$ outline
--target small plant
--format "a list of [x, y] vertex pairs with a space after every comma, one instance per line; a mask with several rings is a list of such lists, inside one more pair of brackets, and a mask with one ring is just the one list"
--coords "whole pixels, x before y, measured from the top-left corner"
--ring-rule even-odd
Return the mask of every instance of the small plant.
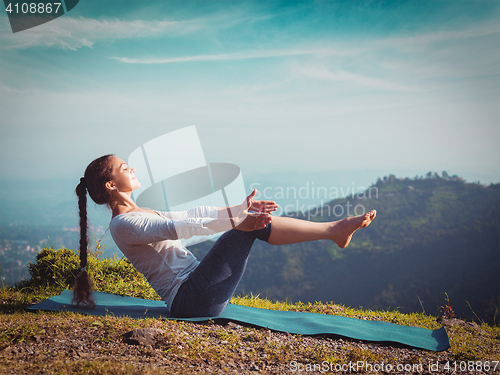
[[448, 295], [445, 291], [446, 299], [445, 297], [446, 304], [439, 307], [439, 310], [440, 308], [442, 314], [442, 318], [447, 319], [451, 319], [456, 317], [456, 316], [453, 310], [453, 305], [450, 305], [450, 300]]
[[102, 241], [104, 237], [109, 230], [109, 226], [99, 239], [97, 237], [94, 232], [93, 234], [94, 238], [94, 242], [95, 244], [93, 249], [89, 248], [88, 247], [88, 252], [89, 256], [96, 259], [100, 259], [100, 257], [104, 252], [106, 245], [102, 244]]

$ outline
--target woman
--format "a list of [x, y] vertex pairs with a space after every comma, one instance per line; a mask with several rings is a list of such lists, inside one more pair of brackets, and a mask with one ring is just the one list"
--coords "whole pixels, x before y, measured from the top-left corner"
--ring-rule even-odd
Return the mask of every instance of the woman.
[[[166, 303], [173, 317], [219, 316], [231, 299], [244, 271], [251, 246], [256, 238], [274, 245], [279, 245], [324, 239], [330, 239], [342, 248], [348, 245], [354, 232], [369, 225], [376, 215], [375, 209], [363, 215], [328, 223], [317, 223], [285, 217], [271, 217], [270, 213], [277, 209], [276, 202], [255, 200], [255, 189], [241, 205], [229, 207], [198, 207], [182, 212], [161, 212], [138, 207], [131, 198], [131, 192], [141, 186], [134, 174], [135, 170], [115, 155], [105, 155], [93, 161], [87, 168], [76, 189], [79, 200], [81, 240], [80, 247], [81, 271], [75, 282], [73, 302], [78, 306], [93, 307], [90, 279], [86, 270], [87, 262], [87, 229], [86, 192], [98, 204], [107, 204], [113, 212], [109, 230], [117, 245], [138, 271], [142, 273], [156, 292]], [[179, 238], [189, 238], [196, 235], [209, 235], [225, 231], [200, 263], [181, 243]]]

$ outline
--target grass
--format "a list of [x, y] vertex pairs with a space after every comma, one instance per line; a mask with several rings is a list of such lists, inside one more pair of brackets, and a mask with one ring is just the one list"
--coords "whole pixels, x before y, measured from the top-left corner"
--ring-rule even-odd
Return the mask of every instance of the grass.
[[[336, 315], [367, 320], [378, 320], [401, 325], [414, 326], [429, 329], [437, 329], [441, 327], [435, 316], [419, 313], [404, 314], [397, 311], [376, 311], [364, 309], [357, 309], [331, 303], [327, 304], [320, 302], [304, 304], [300, 302], [293, 304], [265, 299], [252, 295], [235, 297], [230, 302], [240, 305], [266, 309], [290, 311], [298, 311]], [[500, 359], [500, 327], [483, 323], [474, 325], [458, 326], [447, 327], [447, 331], [450, 341], [451, 348], [449, 350], [454, 360], [459, 361], [472, 361]], [[368, 360], [370, 356], [365, 355], [360, 357]]]
[[[156, 319], [135, 319], [110, 316], [98, 317], [65, 312], [26, 312], [25, 307], [71, 288], [78, 269], [78, 255], [67, 249], [44, 249], [37, 257], [37, 262], [28, 266], [32, 278], [15, 286], [0, 288], [0, 372], [33, 373], [148, 374], [165, 373], [165, 369], [173, 373], [189, 373], [211, 365], [223, 372], [227, 369], [261, 369], [274, 364], [298, 363], [317, 364], [326, 361], [332, 365], [361, 361], [369, 363], [397, 363], [402, 352], [394, 348], [368, 344], [273, 333], [265, 329], [241, 328], [234, 330], [213, 324], [204, 325]], [[500, 327], [481, 323], [447, 327], [451, 348], [442, 353], [413, 350], [406, 358], [406, 363], [419, 364], [437, 361], [494, 361], [500, 359]], [[231, 303], [259, 308], [329, 314], [368, 320], [376, 320], [431, 329], [440, 328], [435, 316], [420, 313], [404, 314], [397, 311], [377, 311], [358, 309], [331, 303], [289, 303], [269, 300], [250, 295], [233, 297]], [[126, 259], [120, 258], [100, 260], [95, 256], [89, 259], [89, 272], [94, 281], [95, 290], [149, 299], [159, 299], [142, 275], [138, 273]], [[134, 347], [121, 342], [121, 335], [133, 328], [160, 327], [165, 333], [155, 348]]]

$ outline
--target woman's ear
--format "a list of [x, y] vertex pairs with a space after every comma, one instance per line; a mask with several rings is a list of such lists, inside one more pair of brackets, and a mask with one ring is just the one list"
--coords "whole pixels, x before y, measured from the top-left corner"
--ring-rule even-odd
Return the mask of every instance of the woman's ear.
[[107, 190], [111, 192], [111, 191], [115, 191], [116, 189], [116, 188], [113, 182], [111, 181], [109, 181], [104, 184], [106, 185], [104, 185]]

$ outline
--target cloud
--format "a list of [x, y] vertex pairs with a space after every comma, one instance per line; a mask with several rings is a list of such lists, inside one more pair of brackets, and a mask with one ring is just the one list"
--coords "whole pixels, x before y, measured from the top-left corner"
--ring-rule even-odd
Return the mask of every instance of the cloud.
[[388, 81], [359, 74], [355, 74], [344, 70], [337, 70], [333, 72], [329, 71], [325, 66], [300, 66], [295, 64], [291, 66], [291, 71], [294, 76], [299, 77], [301, 76], [314, 79], [348, 83], [372, 87], [380, 89], [397, 91], [416, 92], [420, 92], [421, 90], [417, 88]]
[[[314, 65], [303, 65], [295, 64], [291, 66], [291, 73], [296, 77], [306, 77], [312, 79], [336, 82], [341, 82], [387, 90], [410, 92], [422, 92], [432, 90], [441, 89], [451, 82], [441, 82], [441, 78], [466, 78], [490, 74], [494, 74], [498, 67], [498, 54], [495, 46], [491, 45], [492, 37], [500, 34], [500, 27], [496, 22], [471, 27], [462, 30], [448, 31], [441, 31], [413, 36], [401, 37], [391, 37], [354, 43], [348, 60], [327, 61], [322, 64], [319, 62]], [[348, 66], [355, 60], [355, 73], [339, 68], [343, 66]]]
[[85, 47], [91, 48], [97, 42], [101, 40], [134, 39], [157, 37], [168, 35], [173, 36], [193, 33], [203, 29], [216, 30], [222, 30], [234, 27], [240, 24], [252, 24], [268, 20], [275, 16], [267, 14], [260, 15], [247, 11], [241, 10], [237, 11], [231, 11], [199, 18], [175, 21], [154, 20], [150, 21], [138, 20], [99, 19], [63, 16], [34, 28], [13, 34], [7, 17], [0, 18], [0, 32], [2, 36], [0, 43], [0, 48], [7, 49], [24, 49], [32, 47], [47, 47], [71, 50], [75, 50]]
[[13, 88], [5, 85], [0, 85], [0, 94], [12, 95], [13, 94], [25, 95], [30, 94], [43, 94], [44, 92], [40, 91], [42, 90], [32, 88], [22, 89]]
[[448, 42], [491, 35], [500, 33], [500, 26], [497, 21], [483, 24], [484, 25], [470, 27], [466, 29], [447, 31], [438, 31], [419, 35], [402, 37], [390, 37], [374, 41], [369, 41], [372, 48], [387, 47], [404, 50], [410, 50], [419, 51], [437, 43]]
[[10, 29], [7, 18], [2, 18], [3, 22], [0, 26], [3, 35], [0, 44], [1, 48], [16, 49], [22, 49], [41, 46], [70, 50], [76, 50], [83, 47], [92, 47], [95, 42], [102, 40], [130, 39], [159, 36], [167, 34], [175, 35], [195, 32], [203, 27], [202, 23], [198, 21], [145, 21], [141, 20], [123, 21], [115, 19], [103, 19], [75, 18], [63, 16], [55, 20], [25, 31], [17, 33], [10, 33], [6, 30]]
[[184, 62], [203, 61], [217, 61], [240, 60], [262, 58], [283, 57], [305, 55], [318, 55], [322, 56], [335, 55], [344, 55], [350, 53], [349, 51], [344, 51], [328, 48], [321, 49], [306, 50], [300, 49], [276, 50], [260, 50], [227, 54], [205, 55], [199, 55], [179, 57], [151, 58], [137, 58], [115, 57], [112, 58], [125, 63], [136, 64], [164, 64]]

